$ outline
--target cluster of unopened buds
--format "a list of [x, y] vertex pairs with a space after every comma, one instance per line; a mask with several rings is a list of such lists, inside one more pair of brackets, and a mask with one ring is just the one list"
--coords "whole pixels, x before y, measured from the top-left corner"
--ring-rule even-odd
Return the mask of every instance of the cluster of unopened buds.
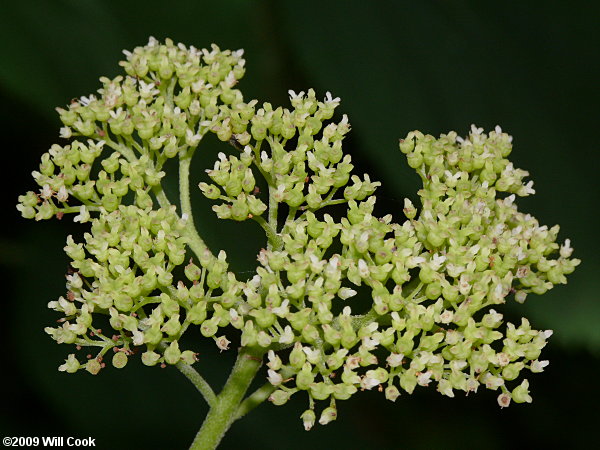
[[[194, 349], [180, 349], [180, 338], [194, 328], [224, 351], [232, 341], [265, 357], [271, 402], [281, 406], [293, 395], [304, 391], [310, 405], [301, 417], [307, 430], [317, 421], [316, 400], [325, 402], [317, 422], [326, 424], [337, 418], [336, 402], [363, 390], [377, 389], [392, 401], [420, 386], [431, 386], [446, 397], [484, 387], [498, 392], [499, 406], [532, 401], [525, 372], [540, 373], [548, 363], [540, 355], [552, 331], [534, 330], [526, 318], [519, 324], [506, 323], [498, 310], [509, 298], [523, 303], [529, 293], [540, 294], [565, 281], [580, 261], [572, 258], [569, 240], [557, 245], [558, 227], [541, 226], [535, 218], [518, 210], [514, 199], [535, 193], [526, 173], [508, 161], [513, 139], [499, 128], [487, 133], [474, 126], [464, 139], [452, 132], [437, 138], [414, 131], [398, 146], [422, 181], [419, 207], [405, 199], [403, 224], [373, 214], [378, 183], [352, 173], [351, 157], [343, 152], [342, 141], [350, 129], [347, 117], [332, 121], [339, 100], [328, 93], [323, 101], [317, 100], [314, 91], [290, 93], [291, 109], [246, 101], [235, 87], [245, 70], [241, 51], [201, 50], [152, 39], [147, 45], [126, 53], [125, 74], [112, 80], [104, 78], [97, 96], [84, 97], [59, 110], [66, 146], [53, 145], [33, 176], [40, 190], [20, 196], [18, 208], [24, 217], [41, 220], [73, 213], [76, 222], [91, 222], [91, 230], [79, 244], [69, 236], [65, 250], [72, 261], [65, 295], [48, 305], [64, 315], [58, 327], [45, 329], [57, 342], [98, 348], [98, 354], [85, 361], [71, 353], [59, 370], [72, 373], [82, 369], [97, 374], [107, 353], [112, 350], [112, 364], [119, 369], [138, 351], [145, 365], [192, 365], [198, 360]], [[220, 219], [253, 220], [264, 229], [267, 239], [255, 274], [244, 282], [229, 270], [225, 251], [213, 255], [197, 233], [190, 204], [189, 162], [208, 132], [230, 144], [229, 154], [221, 153], [198, 189], [215, 203], [213, 210]], [[163, 188], [167, 159], [179, 159], [179, 200], [169, 199]]]

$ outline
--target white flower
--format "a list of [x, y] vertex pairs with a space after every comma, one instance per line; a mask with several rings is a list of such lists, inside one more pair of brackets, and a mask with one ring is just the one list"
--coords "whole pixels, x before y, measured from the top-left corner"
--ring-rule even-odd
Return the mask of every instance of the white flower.
[[471, 288], [471, 286], [469, 282], [468, 283], [468, 278], [467, 278], [464, 273], [460, 278], [459, 283], [459, 290], [462, 295], [466, 295], [470, 292]]
[[496, 358], [497, 356], [498, 365], [501, 367], [503, 367], [509, 364], [510, 362], [510, 358], [508, 354], [503, 352], [499, 352], [501, 353], [497, 353]]
[[450, 310], [444, 310], [439, 316], [439, 322], [444, 324], [448, 324], [452, 322], [453, 318], [453, 312]]
[[215, 342], [220, 351], [227, 350], [228, 350], [230, 342], [225, 336], [221, 336], [217, 338], [216, 337]]
[[314, 273], [321, 273], [327, 261], [325, 260], [321, 260], [315, 255], [313, 254], [309, 255], [311, 271]]
[[226, 77], [224, 81], [225, 86], [229, 88], [233, 87], [237, 82], [233, 71], [230, 71]]
[[380, 343], [378, 339], [368, 337], [364, 337], [362, 340], [362, 346], [365, 350], [370, 351], [375, 349], [379, 344]]
[[401, 365], [404, 357], [404, 355], [400, 353], [391, 353], [387, 358], [386, 360], [390, 367], [397, 367]]
[[478, 388], [480, 383], [474, 378], [470, 377], [472, 378], [467, 379], [467, 393], [473, 391], [473, 392], [477, 392]]
[[160, 93], [160, 92], [156, 87], [155, 83], [154, 82], [146, 83], [142, 80], [140, 79], [139, 81], [140, 87], [139, 91], [142, 98], [152, 97]]
[[449, 363], [451, 370], [456, 371], [462, 371], [466, 366], [467, 368], [467, 362], [463, 360], [453, 360]]
[[132, 332], [133, 336], [133, 343], [135, 346], [139, 346], [143, 344], [144, 342], [144, 335], [141, 331], [137, 330], [135, 330]]
[[90, 215], [85, 205], [81, 205], [79, 214], [74, 217], [72, 221], [77, 222], [83, 223], [88, 222], [90, 219]]
[[536, 191], [533, 188], [533, 181], [529, 181], [527, 184], [523, 185], [521, 189], [518, 191], [521, 196], [525, 196], [535, 194]]
[[426, 371], [426, 372], [418, 374], [417, 379], [417, 383], [422, 386], [428, 386], [429, 383], [432, 375], [432, 371]]
[[273, 370], [277, 370], [282, 366], [282, 362], [280, 358], [275, 353], [273, 350], [269, 350], [268, 354], [268, 358], [269, 362], [268, 361], [267, 366]]
[[418, 266], [424, 263], [425, 262], [425, 258], [420, 256], [411, 256], [407, 258], [405, 265], [408, 268], [413, 268]]
[[276, 386], [282, 383], [283, 379], [281, 375], [273, 370], [269, 369], [268, 372], [268, 380], [272, 385]]
[[573, 250], [570, 245], [570, 239], [566, 239], [564, 243], [560, 248], [560, 253], [561, 257], [565, 258], [569, 258], [572, 254]]
[[61, 186], [56, 196], [57, 200], [61, 202], [66, 202], [68, 198], [68, 193], [65, 186]]
[[70, 127], [64, 126], [66, 127], [61, 127], [59, 131], [59, 136], [62, 138], [68, 139], [69, 138], [72, 136], [72, 131]]
[[434, 254], [432, 259], [430, 262], [430, 267], [435, 271], [437, 271], [442, 265], [446, 260], [446, 256], [440, 255], [436, 253], [437, 254]]
[[524, 291], [516, 291], [515, 296], [515, 301], [517, 301], [519, 303], [524, 303], [526, 299], [527, 295], [528, 294]]
[[341, 288], [338, 292], [338, 297], [343, 300], [345, 300], [354, 296], [358, 293], [354, 290], [349, 288]]
[[374, 378], [368, 377], [366, 376], [361, 379], [361, 388], [369, 390], [378, 385], [382, 382]]
[[314, 426], [315, 422], [315, 413], [311, 410], [306, 410], [301, 416], [301, 417], [303, 421], [303, 425], [305, 430], [308, 431]]
[[540, 361], [538, 360], [533, 360], [531, 364], [530, 370], [534, 373], [538, 373], [543, 372], [544, 368], [549, 365], [549, 361], [547, 360]]
[[452, 388], [452, 384], [447, 380], [443, 378], [439, 381], [438, 385], [437, 390], [443, 395], [453, 398], [454, 394]]
[[347, 369], [352, 370], [359, 367], [361, 360], [362, 359], [358, 356], [349, 356], [346, 360], [345, 367], [346, 365]]
[[304, 91], [302, 91], [297, 94], [293, 90], [289, 90], [288, 92], [291, 101], [298, 99], [303, 99], [304, 95]]
[[312, 364], [317, 364], [322, 361], [321, 360], [321, 352], [319, 349], [315, 349], [308, 347], [303, 347], [302, 349], [305, 354], [306, 354], [307, 358], [308, 361]]
[[484, 130], [483, 128], [479, 128], [472, 124], [471, 127], [471, 133], [474, 135], [478, 135], [482, 134]]
[[52, 189], [51, 188], [48, 184], [45, 184], [40, 191], [40, 197], [41, 197], [45, 199], [49, 199], [52, 197], [53, 193]]
[[511, 401], [511, 397], [509, 393], [503, 393], [498, 396], [497, 401], [498, 403], [501, 408], [508, 407]]
[[160, 43], [157, 39], [152, 36], [150, 36], [149, 39], [147, 46], [149, 48], [159, 47]]
[[[282, 317], [286, 316], [289, 312], [289, 300], [285, 299], [281, 304], [279, 307], [272, 308], [271, 312], [276, 315], [280, 317]], [[287, 334], [287, 328], [289, 328], [289, 326], [287, 326], [284, 334]], [[290, 331], [291, 333], [291, 328]]]
[[340, 103], [340, 99], [339, 97], [333, 98], [330, 92], [326, 92], [325, 103], [328, 104], [333, 104], [336, 106]]
[[79, 102], [84, 106], [90, 105], [89, 104], [89, 103], [96, 100], [96, 98], [94, 95], [90, 95], [89, 97], [84, 96], [80, 97]]
[[365, 278], [369, 276], [370, 272], [366, 262], [362, 259], [359, 259], [358, 264], [358, 271], [361, 278]]
[[294, 334], [290, 326], [289, 325], [285, 327], [283, 334], [282, 333], [279, 339], [278, 342], [282, 344], [291, 344], [294, 340]]
[[80, 289], [83, 285], [83, 281], [82, 279], [77, 272], [71, 275], [67, 275], [66, 280], [67, 278], [67, 285], [69, 289]]
[[194, 134], [192, 130], [188, 128], [186, 131], [186, 144], [189, 146], [193, 147], [197, 146], [200, 141], [202, 137], [200, 134]]
[[504, 384], [504, 379], [492, 375], [488, 373], [487, 373], [483, 380], [485, 383], [487, 388], [492, 390], [496, 390], [497, 389]]

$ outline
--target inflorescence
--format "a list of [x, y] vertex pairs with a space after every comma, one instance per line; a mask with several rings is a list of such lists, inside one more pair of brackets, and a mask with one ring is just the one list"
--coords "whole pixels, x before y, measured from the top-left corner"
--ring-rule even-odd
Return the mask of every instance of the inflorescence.
[[[452, 398], [456, 391], [472, 392], [482, 386], [499, 392], [498, 404], [531, 402], [525, 371], [541, 372], [548, 363], [539, 356], [552, 332], [535, 330], [524, 317], [519, 324], [506, 323], [497, 309], [510, 298], [523, 303], [529, 293], [540, 294], [564, 282], [580, 261], [572, 258], [569, 240], [557, 245], [558, 227], [541, 226], [533, 216], [519, 212], [514, 199], [535, 193], [526, 173], [508, 161], [513, 139], [498, 127], [487, 134], [474, 125], [465, 139], [452, 132], [438, 138], [415, 131], [400, 141], [400, 149], [422, 180], [419, 207], [405, 200], [403, 224], [373, 214], [378, 183], [352, 173], [351, 157], [343, 152], [342, 141], [350, 129], [347, 117], [332, 122], [339, 99], [328, 95], [320, 102], [313, 91], [290, 93], [291, 109], [245, 101], [236, 86], [245, 69], [242, 51], [201, 50], [152, 39], [147, 45], [126, 53], [125, 76], [102, 78], [99, 93], [73, 101], [66, 109], [58, 108], [67, 145], [52, 145], [33, 177], [41, 189], [20, 196], [18, 208], [23, 217], [41, 220], [73, 213], [75, 222], [91, 222], [91, 229], [78, 244], [69, 235], [65, 251], [72, 261], [66, 295], [48, 305], [64, 315], [61, 326], [45, 329], [57, 342], [99, 348], [97, 355], [86, 361], [71, 353], [59, 370], [71, 373], [84, 369], [95, 375], [102, 369], [104, 356], [112, 349], [112, 365], [121, 369], [138, 350], [145, 365], [195, 363], [198, 355], [191, 349], [180, 349], [179, 340], [187, 332], [213, 339], [220, 350], [228, 350], [231, 339], [266, 356], [272, 403], [282, 405], [294, 394], [306, 392], [310, 406], [301, 416], [307, 431], [316, 422], [315, 400], [326, 402], [317, 422], [325, 425], [337, 417], [336, 401], [347, 399], [360, 390], [378, 389], [394, 402], [402, 391], [412, 393], [416, 386], [430, 386]], [[229, 270], [224, 250], [213, 256], [197, 233], [189, 201], [189, 161], [207, 132], [230, 144], [230, 154], [221, 153], [199, 190], [216, 204], [212, 208], [220, 219], [255, 220], [266, 232], [268, 243], [259, 253], [256, 274], [244, 282]], [[179, 158], [180, 202], [172, 204], [162, 189], [166, 161]], [[332, 205], [342, 205], [342, 218], [327, 210]], [[98, 329], [98, 322], [109, 323], [110, 329]]]

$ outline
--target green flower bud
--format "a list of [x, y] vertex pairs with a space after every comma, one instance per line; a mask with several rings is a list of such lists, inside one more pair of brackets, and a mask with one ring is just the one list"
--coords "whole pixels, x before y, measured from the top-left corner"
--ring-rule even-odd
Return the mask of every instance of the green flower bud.
[[112, 359], [112, 364], [115, 368], [120, 369], [125, 367], [128, 361], [128, 358], [126, 353], [120, 351], [116, 353], [115, 354]]
[[412, 394], [417, 384], [417, 378], [413, 370], [409, 369], [409, 370], [403, 372], [400, 376], [400, 385], [407, 393]]
[[164, 353], [164, 358], [166, 363], [173, 365], [179, 362], [181, 355], [181, 351], [179, 350], [179, 346], [177, 341], [173, 341], [167, 348]]
[[163, 326], [160, 330], [166, 333], [170, 336], [174, 336], [178, 334], [181, 329], [181, 325], [179, 321], [179, 314], [174, 314]]
[[147, 351], [141, 354], [142, 363], [147, 366], [153, 366], [157, 364], [160, 358], [159, 354], [153, 351]]
[[279, 406], [285, 404], [289, 399], [291, 395], [291, 393], [280, 389], [278, 389], [271, 394], [268, 399], [271, 402], [275, 405]]
[[532, 398], [529, 394], [529, 384], [528, 380], [524, 380], [521, 384], [512, 391], [511, 395], [513, 400], [517, 403], [532, 403]]
[[302, 419], [305, 430], [308, 431], [314, 426], [316, 420], [316, 416], [313, 410], [311, 409], [307, 409], [309, 410], [304, 411], [302, 415], [299, 417]]
[[160, 296], [162, 313], [163, 312], [168, 318], [178, 313], [180, 308], [176, 300], [173, 299], [168, 295], [163, 292]]
[[298, 342], [296, 342], [291, 352], [290, 351], [289, 361], [292, 367], [296, 369], [300, 369], [305, 364], [306, 360], [306, 356], [303, 350], [302, 345]]
[[241, 194], [238, 199], [233, 202], [230, 210], [232, 219], [238, 221], [242, 221], [248, 219], [249, 209], [245, 195]]
[[201, 334], [205, 337], [211, 337], [215, 335], [218, 330], [218, 324], [220, 320], [217, 316], [212, 318], [204, 321], [201, 326], [200, 328]]
[[210, 199], [218, 199], [221, 194], [221, 193], [218, 187], [212, 184], [209, 184], [202, 182], [198, 185], [204, 196]]
[[312, 383], [310, 386], [310, 393], [311, 397], [317, 400], [325, 400], [330, 397], [333, 391], [333, 386], [329, 384], [322, 382]]
[[152, 345], [156, 345], [163, 339], [163, 335], [160, 329], [160, 325], [158, 323], [147, 329], [144, 333], [144, 342]]
[[302, 368], [298, 373], [296, 377], [296, 385], [298, 389], [305, 390], [309, 389], [310, 385], [314, 382], [314, 375], [312, 372], [312, 367], [309, 363], [305, 363]]
[[181, 353], [181, 355], [180, 360], [185, 363], [191, 365], [198, 361], [198, 359], [195, 353], [190, 350], [186, 350]]
[[74, 354], [69, 354], [67, 359], [63, 365], [59, 366], [58, 370], [61, 371], [65, 371], [68, 373], [74, 373], [78, 371], [81, 366], [79, 362], [76, 358]]
[[87, 360], [89, 361], [85, 364], [85, 368], [90, 374], [94, 375], [98, 374], [102, 367], [101, 363], [96, 359], [94, 357], [94, 359]]
[[398, 389], [393, 385], [388, 385], [385, 390], [385, 395], [386, 399], [395, 402], [396, 400], [400, 395], [400, 393]]

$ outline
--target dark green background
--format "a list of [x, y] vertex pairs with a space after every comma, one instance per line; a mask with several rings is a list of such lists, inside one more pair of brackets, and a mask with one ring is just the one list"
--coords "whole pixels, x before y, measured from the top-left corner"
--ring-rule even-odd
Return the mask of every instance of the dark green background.
[[[69, 221], [38, 223], [21, 220], [14, 206], [18, 195], [35, 187], [30, 174], [47, 148], [58, 139], [59, 122], [53, 108], [98, 89], [98, 77], [117, 75], [122, 50], [145, 44], [150, 34], [203, 48], [214, 42], [225, 48], [245, 48], [248, 73], [240, 86], [247, 97], [287, 105], [287, 90], [314, 87], [321, 98], [327, 90], [343, 99], [338, 111], [348, 114], [354, 129], [345, 145], [361, 171], [368, 171], [385, 186], [378, 193], [380, 211], [400, 215], [403, 197], [416, 198], [417, 182], [397, 148], [397, 140], [413, 128], [436, 135], [453, 129], [464, 135], [472, 122], [489, 130], [498, 124], [514, 136], [514, 162], [531, 173], [538, 194], [519, 203], [546, 225], [561, 224], [560, 240], [570, 237], [582, 264], [565, 285], [542, 297], [531, 297], [524, 306], [507, 305], [509, 317], [528, 316], [536, 328], [556, 330], [544, 354], [552, 362], [545, 373], [529, 376], [534, 403], [499, 410], [495, 393], [483, 389], [476, 395], [449, 399], [424, 388], [391, 404], [376, 392], [366, 392], [339, 404], [339, 421], [305, 433], [298, 417], [306, 406], [303, 398], [279, 408], [266, 403], [234, 427], [222, 443], [223, 449], [329, 449], [514, 448], [519, 444], [533, 448], [582, 448], [595, 440], [591, 432], [598, 420], [600, 352], [600, 325], [598, 234], [598, 55], [600, 7], [598, 2], [375, 1], [220, 1], [60, 0], [5, 2], [0, 11], [0, 83], [3, 177], [0, 259], [4, 288], [2, 298], [2, 387], [0, 429], [2, 436], [95, 436], [98, 448], [186, 448], [206, 411], [199, 395], [175, 369], [146, 368], [134, 362], [121, 372], [111, 368], [94, 377], [85, 373], [66, 375], [55, 370], [71, 349], [54, 344], [42, 331], [57, 318], [45, 305], [63, 293], [67, 260], [62, 251], [66, 234], [79, 232]], [[211, 246], [240, 254], [233, 264], [238, 271], [252, 271], [259, 233], [251, 225], [216, 224], [206, 203], [198, 202], [203, 229]], [[203, 349], [198, 369], [218, 385], [224, 377], [233, 356], [217, 353], [211, 344]], [[198, 179], [220, 146], [211, 142], [201, 156], [194, 177]]]

